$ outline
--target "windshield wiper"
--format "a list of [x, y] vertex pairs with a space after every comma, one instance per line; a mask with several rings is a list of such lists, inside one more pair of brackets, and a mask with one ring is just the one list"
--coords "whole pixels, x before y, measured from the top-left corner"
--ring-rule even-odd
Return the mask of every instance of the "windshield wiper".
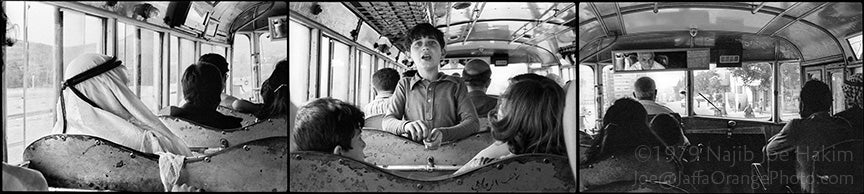
[[720, 111], [721, 115], [721, 116], [725, 116], [724, 111], [723, 111], [717, 107], [717, 106], [713, 104], [713, 102], [708, 99], [702, 94], [700, 93], [702, 92], [696, 92], [704, 99], [718, 111]]

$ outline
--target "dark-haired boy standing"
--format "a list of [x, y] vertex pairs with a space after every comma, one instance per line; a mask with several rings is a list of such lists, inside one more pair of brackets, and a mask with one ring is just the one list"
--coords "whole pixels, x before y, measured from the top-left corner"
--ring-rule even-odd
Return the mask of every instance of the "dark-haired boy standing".
[[406, 134], [412, 139], [416, 141], [424, 140], [428, 138], [439, 138], [443, 141], [449, 141], [466, 137], [477, 131], [479, 126], [477, 114], [468, 94], [464, 81], [446, 74], [439, 72], [439, 64], [446, 52], [444, 48], [445, 44], [442, 32], [428, 23], [421, 23], [412, 28], [406, 38], [410, 52], [410, 56], [417, 67], [417, 76], [402, 78], [397, 85], [390, 100], [390, 105], [383, 120], [383, 130], [396, 134]]

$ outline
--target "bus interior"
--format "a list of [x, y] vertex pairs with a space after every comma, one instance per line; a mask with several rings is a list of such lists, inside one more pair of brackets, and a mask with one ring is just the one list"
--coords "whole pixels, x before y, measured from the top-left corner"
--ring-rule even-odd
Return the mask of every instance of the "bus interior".
[[[419, 69], [410, 56], [411, 39], [406, 38], [410, 30], [419, 24], [427, 23], [443, 33], [443, 55], [437, 68], [442, 75], [460, 77], [469, 61], [479, 60], [488, 65], [491, 72], [490, 84], [484, 94], [498, 99], [510, 84], [509, 79], [521, 74], [532, 73], [553, 81], [559, 88], [575, 79], [576, 3], [572, 2], [289, 2], [290, 44], [290, 100], [295, 112], [309, 102], [326, 98], [337, 99], [361, 108], [373, 102], [380, 93], [372, 87], [374, 72], [386, 68], [396, 69], [404, 80], [405, 72]], [[489, 129], [490, 117], [477, 113], [480, 127], [470, 136], [442, 143], [439, 149], [424, 149], [424, 144], [383, 130], [381, 117], [367, 118], [361, 134], [365, 147], [364, 151], [365, 161], [324, 153], [291, 149], [290, 192], [493, 192], [575, 192], [575, 158], [546, 154], [527, 154], [486, 165], [476, 170], [460, 175], [453, 174], [477, 153], [494, 141]], [[289, 121], [301, 122], [296, 112]], [[295, 131], [298, 123], [289, 123]], [[292, 136], [292, 142], [296, 142], [299, 136]]]
[[[842, 150], [849, 158], [829, 160], [780, 159], [771, 151], [778, 142], [796, 142], [784, 135], [813, 130], [795, 145], [800, 155], [805, 142], [820, 142], [830, 132], [832, 124], [822, 123], [796, 129], [794, 123], [812, 121], [815, 117], [805, 113], [804, 97], [820, 95], [801, 91], [808, 82], [816, 79], [829, 88], [823, 94], [831, 96], [830, 107], [825, 108], [826, 118], [837, 118], [840, 112], [855, 110], [845, 87], [856, 87], [852, 81], [862, 73], [862, 2], [579, 2], [579, 56], [579, 118], [580, 142], [580, 192], [614, 192], [643, 191], [647, 192], [736, 193], [860, 193], [864, 180], [861, 163], [862, 137], [850, 134], [847, 141], [835, 138], [819, 144], [825, 148], [813, 153], [825, 154], [832, 150]], [[673, 156], [677, 172], [672, 176], [650, 176], [666, 173], [646, 169], [650, 161], [634, 163], [628, 169], [631, 176], [611, 177], [617, 169], [602, 162], [584, 160], [592, 157], [584, 153], [605, 141], [602, 131], [613, 128], [604, 116], [615, 115], [610, 108], [622, 98], [636, 99], [639, 78], [650, 77], [654, 86], [653, 99], [639, 97], [640, 104], [647, 100], [664, 106], [674, 113], [690, 145]], [[846, 119], [851, 132], [864, 131], [855, 121], [862, 119], [860, 115]], [[648, 114], [648, 122], [655, 115]]]
[[[3, 191], [118, 191], [159, 192], [175, 190], [182, 183], [189, 187], [206, 191], [238, 191], [287, 192], [287, 118], [258, 118], [248, 111], [243, 112], [233, 107], [231, 102], [245, 101], [258, 108], [270, 105], [262, 94], [269, 79], [274, 84], [277, 77], [287, 77], [287, 72], [276, 72], [277, 63], [287, 60], [287, 1], [2, 1], [4, 27], [2, 90], [2, 109]], [[222, 74], [222, 95], [233, 97], [226, 105], [220, 104], [214, 113], [236, 117], [236, 121], [242, 120], [241, 127], [217, 128], [174, 116], [171, 110], [189, 103], [193, 93], [186, 94], [183, 85], [187, 73], [206, 63], [220, 67], [223, 63], [231, 70]], [[160, 169], [160, 154], [169, 152], [187, 157], [173, 157], [175, 172], [183, 172], [183, 178], [163, 179], [159, 174], [172, 176], [167, 169]], [[125, 84], [104, 85], [108, 90], [97, 91], [77, 83], [107, 83], [96, 81], [118, 75]], [[87, 117], [77, 109], [69, 109], [79, 98], [86, 100], [101, 117]], [[106, 63], [76, 75], [76, 61], [109, 59]], [[179, 150], [191, 150], [191, 155], [166, 149], [158, 153], [149, 148], [163, 146], [165, 137], [172, 138]], [[111, 130], [116, 131], [98, 134], [72, 131], [75, 118], [81, 118], [81, 127], [92, 126], [93, 130]], [[204, 61], [204, 55], [216, 56], [215, 62]], [[51, 130], [62, 125], [63, 132]], [[218, 81], [212, 80], [212, 86], [218, 86]], [[66, 133], [67, 118], [70, 130]], [[16, 180], [24, 187], [16, 187]], [[113, 105], [107, 102], [122, 102]]]

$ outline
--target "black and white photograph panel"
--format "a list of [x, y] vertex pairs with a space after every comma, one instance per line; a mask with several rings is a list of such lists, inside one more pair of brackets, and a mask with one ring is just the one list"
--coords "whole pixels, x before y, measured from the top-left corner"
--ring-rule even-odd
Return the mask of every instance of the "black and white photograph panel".
[[289, 105], [287, 34], [287, 1], [2, 1], [2, 16], [4, 28], [2, 50], [2, 142], [2, 191], [81, 192], [288, 192], [289, 112], [295, 109]]
[[364, 2], [350, 1], [345, 2], [289, 2], [288, 27], [290, 73], [289, 132], [289, 192], [296, 192], [540, 192], [577, 193], [577, 142], [576, 43], [577, 2]]
[[864, 80], [862, 70], [862, 2], [579, 2], [578, 89], [578, 161], [577, 180], [579, 193], [649, 192], [654, 193], [864, 193], [864, 111]]

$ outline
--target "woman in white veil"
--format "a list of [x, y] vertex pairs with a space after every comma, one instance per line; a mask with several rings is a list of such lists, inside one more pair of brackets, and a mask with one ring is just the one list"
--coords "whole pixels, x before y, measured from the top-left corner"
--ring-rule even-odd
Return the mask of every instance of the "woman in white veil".
[[[125, 66], [121, 65], [106, 72], [85, 80], [62, 90], [63, 103], [59, 98], [56, 106], [57, 120], [51, 134], [64, 133], [64, 127], [66, 134], [82, 134], [96, 136], [142, 152], [149, 153], [166, 152], [186, 156], [193, 156], [186, 143], [170, 131], [141, 101], [127, 86], [128, 80]], [[112, 57], [100, 54], [87, 53], [77, 57], [68, 64], [64, 72], [64, 81], [109, 61]], [[71, 87], [75, 88], [85, 97], [92, 101], [98, 108], [90, 104], [74, 93]], [[63, 108], [65, 102], [65, 115]]]

